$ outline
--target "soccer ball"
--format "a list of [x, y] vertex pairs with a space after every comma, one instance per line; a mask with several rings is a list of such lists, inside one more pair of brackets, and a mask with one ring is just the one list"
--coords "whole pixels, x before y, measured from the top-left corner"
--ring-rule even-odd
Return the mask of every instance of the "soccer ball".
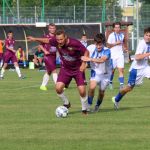
[[55, 112], [56, 116], [60, 118], [60, 117], [64, 118], [67, 117], [69, 111], [68, 110], [65, 106], [60, 106], [58, 107], [57, 107]]

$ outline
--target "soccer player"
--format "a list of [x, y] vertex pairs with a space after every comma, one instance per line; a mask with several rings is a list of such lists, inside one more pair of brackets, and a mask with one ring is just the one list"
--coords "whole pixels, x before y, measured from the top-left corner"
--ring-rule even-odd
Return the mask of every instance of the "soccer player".
[[112, 98], [112, 102], [114, 103], [114, 106], [117, 110], [119, 106], [119, 103], [125, 94], [129, 92], [133, 89], [135, 85], [139, 85], [143, 82], [143, 78], [149, 78], [150, 80], [150, 66], [148, 65], [148, 61], [150, 54], [150, 27], [144, 29], [144, 38], [139, 43], [135, 54], [135, 58], [131, 65], [129, 72], [128, 85], [119, 91], [119, 92], [116, 96]]
[[[113, 80], [115, 69], [117, 68], [119, 73], [119, 77], [118, 79], [120, 83], [120, 89], [123, 88], [124, 84], [124, 58], [123, 51], [125, 47], [124, 45], [125, 39], [124, 34], [120, 32], [121, 27], [121, 23], [119, 22], [117, 22], [113, 24], [113, 26], [114, 32], [111, 33], [108, 38], [107, 42], [109, 49], [110, 47], [111, 52], [111, 56], [113, 67], [113, 69], [110, 80], [110, 89], [114, 88], [113, 87]], [[127, 51], [126, 48], [125, 50]]]
[[0, 42], [0, 69], [2, 67], [3, 63], [3, 49], [4, 43], [1, 39]]
[[[46, 73], [44, 74], [42, 83], [40, 87], [41, 90], [45, 90], [46, 92], [47, 88], [46, 85], [48, 84], [49, 78], [52, 73], [53, 80], [56, 85], [56, 82], [58, 77], [56, 69], [56, 56], [57, 48], [54, 46], [52, 46], [48, 43], [49, 44], [43, 43], [40, 45], [41, 50], [42, 49], [44, 53], [44, 60], [46, 68]], [[51, 23], [50, 25], [49, 23], [48, 29], [49, 33], [43, 37], [50, 39], [53, 38], [55, 38], [56, 26], [55, 24]]]
[[10, 31], [8, 32], [8, 36], [6, 40], [5, 41], [6, 50], [4, 54], [4, 64], [1, 70], [0, 75], [0, 79], [3, 79], [4, 77], [4, 73], [7, 66], [10, 60], [11, 62], [12, 60], [13, 65], [14, 64], [16, 72], [17, 72], [18, 76], [20, 79], [24, 79], [24, 77], [21, 73], [18, 63], [16, 55], [16, 50], [14, 49], [15, 41], [13, 37], [13, 33], [14, 32]]
[[21, 46], [19, 46], [17, 51], [16, 54], [18, 62], [19, 63], [23, 63], [23, 66], [26, 67], [26, 64], [25, 53]]
[[45, 43], [50, 43], [51, 46], [56, 46], [60, 55], [61, 61], [61, 66], [56, 85], [56, 91], [58, 96], [62, 99], [64, 106], [68, 108], [70, 107], [70, 103], [68, 99], [65, 95], [64, 90], [65, 86], [68, 86], [73, 78], [75, 79], [80, 96], [81, 103], [82, 107], [82, 112], [83, 114], [87, 114], [87, 99], [85, 81], [85, 75], [84, 71], [86, 68], [86, 62], [84, 62], [81, 60], [81, 56], [88, 56], [88, 54], [89, 54], [87, 50], [78, 40], [68, 37], [67, 36], [63, 30], [60, 30], [56, 31], [56, 38], [51, 39], [43, 38], [35, 38], [31, 36], [27, 38], [32, 41], [37, 41]]
[[102, 33], [98, 34], [94, 37], [94, 44], [88, 46], [87, 49], [89, 50], [90, 56], [91, 57], [87, 57], [83, 56], [82, 59], [84, 61], [90, 61], [91, 71], [91, 75], [89, 87], [88, 96], [88, 111], [90, 111], [94, 96], [95, 90], [98, 84], [99, 90], [98, 96], [94, 111], [97, 112], [99, 109], [104, 97], [105, 90], [107, 86], [108, 85], [109, 85], [110, 76], [112, 71], [111, 56], [110, 49], [104, 46], [105, 42], [105, 37]]

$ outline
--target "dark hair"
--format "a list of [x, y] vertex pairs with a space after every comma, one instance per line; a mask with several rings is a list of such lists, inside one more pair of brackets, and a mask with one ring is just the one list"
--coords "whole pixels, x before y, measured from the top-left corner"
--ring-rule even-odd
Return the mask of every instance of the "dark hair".
[[8, 32], [9, 33], [13, 33], [10, 29]]
[[49, 26], [57, 26], [53, 23], [50, 23]]
[[97, 34], [94, 38], [94, 42], [99, 43], [105, 44], [106, 40], [105, 39], [105, 35], [101, 33], [99, 34]]
[[119, 22], [115, 22], [114, 24], [113, 22], [113, 27], [114, 29], [115, 25], [119, 25], [121, 28], [121, 23]]
[[60, 35], [63, 34], [65, 36], [66, 35], [64, 30], [57, 30], [56, 33], [56, 35]]
[[150, 33], [150, 27], [148, 27], [144, 29], [144, 35], [146, 33]]

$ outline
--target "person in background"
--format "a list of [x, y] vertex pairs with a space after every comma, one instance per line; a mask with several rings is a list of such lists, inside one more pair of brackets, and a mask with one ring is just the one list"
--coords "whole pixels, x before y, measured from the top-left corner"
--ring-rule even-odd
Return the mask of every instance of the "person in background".
[[26, 67], [26, 64], [25, 53], [21, 46], [19, 46], [17, 51], [16, 54], [18, 62], [19, 63], [23, 63], [23, 66]]

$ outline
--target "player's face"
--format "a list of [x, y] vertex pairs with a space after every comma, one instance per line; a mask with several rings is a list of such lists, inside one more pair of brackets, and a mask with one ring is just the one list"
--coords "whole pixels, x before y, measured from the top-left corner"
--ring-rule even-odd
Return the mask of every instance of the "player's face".
[[103, 47], [103, 44], [101, 43], [96, 43], [96, 47], [98, 51], [101, 51]]
[[117, 34], [118, 33], [120, 32], [120, 25], [115, 25], [114, 30]]
[[13, 33], [8, 33], [8, 38], [11, 39], [13, 38]]
[[56, 39], [58, 43], [58, 47], [59, 45], [61, 47], [65, 45], [67, 38], [64, 34], [59, 34], [61, 35], [56, 35]]
[[144, 34], [144, 39], [146, 43], [150, 43], [150, 32], [149, 34], [148, 32]]
[[55, 34], [56, 30], [56, 26], [53, 26], [49, 25], [48, 28], [49, 33], [51, 34]]

